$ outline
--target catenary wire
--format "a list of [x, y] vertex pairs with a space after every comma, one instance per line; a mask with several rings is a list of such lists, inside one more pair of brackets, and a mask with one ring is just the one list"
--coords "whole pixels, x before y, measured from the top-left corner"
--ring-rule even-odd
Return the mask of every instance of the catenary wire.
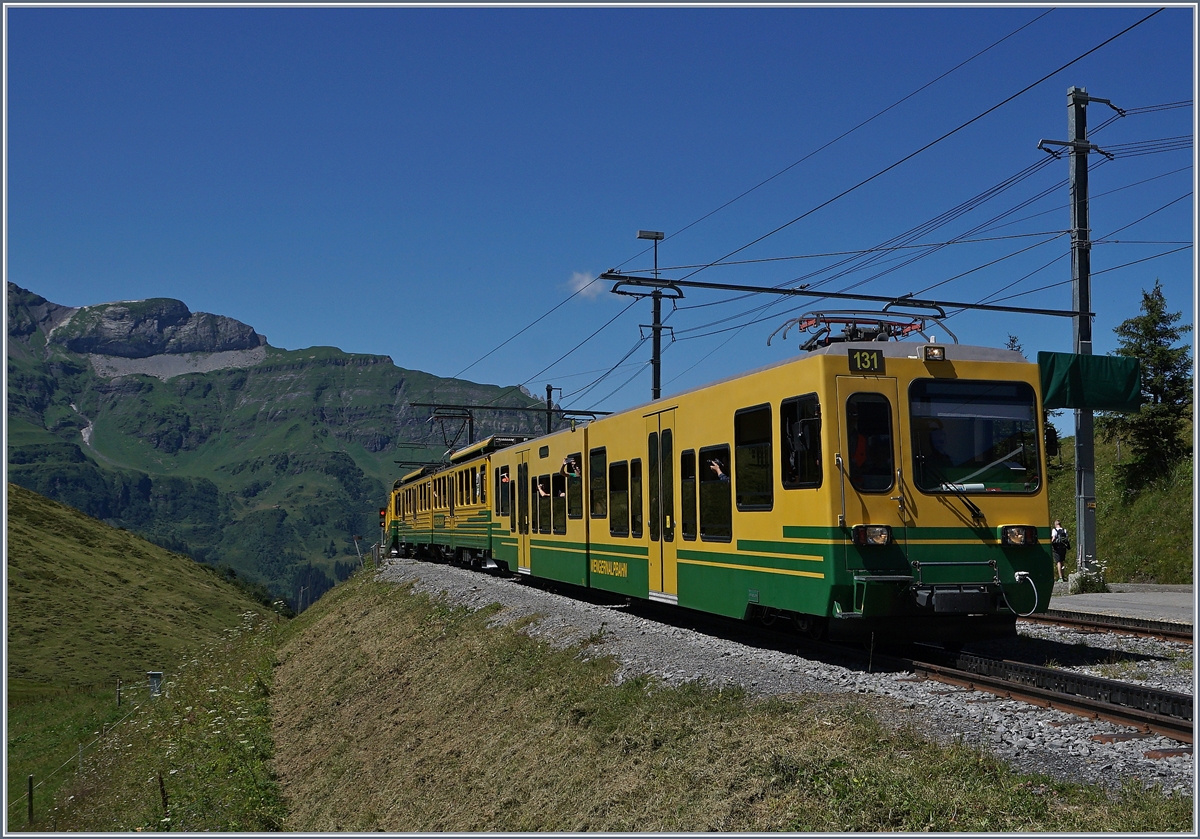
[[[1049, 9], [973, 55], [959, 64], [880, 111], [782, 170], [681, 229], [670, 235], [676, 235], [697, 224], [773, 180], [853, 132], [864, 126], [921, 92], [1040, 20], [1054, 10]], [[455, 374], [452, 378], [458, 377], [499, 350], [544, 319], [598, 280], [594, 278], [567, 298], [493, 349]], [[629, 259], [635, 258], [650, 249], [644, 249]], [[441, 385], [440, 383], [431, 393], [435, 393]]]
[[630, 303], [597, 329], [565, 353], [545, 367], [519, 384], [512, 386], [484, 404], [491, 405], [504, 396], [523, 387], [534, 379], [540, 376], [568, 357], [622, 316], [627, 313], [638, 300], [638, 298], [633, 298]]
[[[731, 205], [853, 133], [950, 75], [1040, 20], [1055, 9], [1049, 9], [968, 58], [921, 86], [814, 150], [752, 187], [666, 237], [664, 241], [673, 238]], [[615, 267], [620, 268], [651, 250], [648, 246]]]
[[680, 279], [686, 279], [770, 237], [864, 186], [959, 132], [1041, 84], [1144, 23], [1161, 12], [1160, 8], [1093, 47], [996, 104], [889, 165], [834, 196], [809, 209], [800, 215], [713, 261], [704, 267], [696, 269]]
[[[1020, 203], [1014, 207], [997, 216], [995, 216], [963, 234], [961, 235], [971, 235], [986, 230], [995, 229], [991, 226], [995, 222], [1006, 217], [1006, 216], [1043, 198], [1056, 190], [1061, 188], [1061, 186], [1067, 182], [1064, 179], [1048, 187], [1044, 190], [1036, 195]], [[762, 311], [775, 305], [778, 305], [779, 301], [775, 301], [775, 302], [760, 306], [737, 315], [735, 315], [685, 330], [681, 330], [680, 334], [695, 332], [709, 327], [714, 325], [718, 325], [738, 318], [743, 317]], [[1137, 185], [1148, 182], [1157, 178], [1176, 173], [1190, 167], [1180, 167], [1180, 168], [1173, 170], [1165, 175], [1154, 176], [1153, 178], [1148, 178], [1123, 187], [1100, 194], [1101, 196], [1106, 195]], [[978, 269], [971, 269], [973, 270], [939, 282], [913, 293], [916, 294], [921, 294], [946, 283], [952, 280], [960, 278], [969, 274]], [[884, 272], [867, 279], [843, 288], [842, 291], [847, 291], [858, 287], [871, 280], [876, 279], [888, 272]], [[776, 286], [777, 288], [787, 285], [792, 285], [814, 276], [813, 273], [804, 277], [794, 278], [787, 281]], [[1089, 172], [1100, 166], [1105, 165], [1108, 161], [1105, 159], [1101, 159], [1092, 164], [1089, 168]], [[741, 295], [736, 298], [732, 298], [721, 301], [714, 301], [717, 303], [730, 302], [730, 299], [740, 299], [745, 297], [754, 296], [751, 294], [747, 294], [745, 295]], [[766, 318], [757, 318], [745, 324], [747, 326], [762, 322]], [[696, 304], [690, 307], [680, 307], [683, 308], [698, 308], [712, 304]], [[968, 204], [975, 202], [978, 196], [959, 206], [962, 207]], [[719, 334], [729, 330], [723, 329], [715, 332], [707, 333], [705, 334]], [[850, 272], [844, 271], [834, 277], [828, 279], [833, 279], [839, 276], [843, 276]], [[1053, 162], [1053, 158], [1048, 157], [1044, 159], [1046, 163]], [[689, 338], [706, 337], [703, 335], [690, 335]], [[1053, 239], [1047, 239], [1046, 241], [1038, 244], [1046, 244]], [[983, 195], [995, 189], [994, 187], [982, 194], [979, 195]], [[869, 253], [878, 249], [872, 249], [868, 251], [864, 251], [864, 253]], [[952, 213], [959, 208], [955, 208], [955, 210], [947, 211], [947, 213]], [[1054, 264], [1052, 263], [1057, 260], [1053, 260], [1044, 267], [1048, 267], [1049, 264]], [[1015, 284], [1010, 284], [1004, 288], [1012, 287]], [[890, 270], [895, 270], [902, 266], [897, 266]], [[1029, 168], [1027, 168], [1024, 172], [1029, 172]], [[1136, 111], [1141, 111], [1141, 109], [1133, 109]], [[994, 262], [992, 263], [988, 263], [988, 265], [995, 264]], [[1035, 215], [1042, 215], [1040, 212]], [[908, 264], [914, 260], [909, 260]], [[1012, 224], [1016, 222], [1008, 222]], [[1029, 234], [1033, 236], [1037, 234]], [[979, 267], [987, 267], [987, 265]], [[1032, 216], [1027, 217], [1028, 218], [1032, 218]], [[948, 214], [943, 214], [944, 216]], [[1021, 279], [1026, 279], [1026, 277]], [[1016, 252], [1020, 253], [1021, 251]], [[1003, 291], [1004, 289], [999, 290]]]
[[[1001, 302], [1070, 283], [1071, 279], [996, 299], [997, 295], [1044, 270], [1055, 263], [1070, 255], [1065, 253], [1058, 255], [1040, 267], [1005, 287], [987, 295], [975, 302], [981, 304], [991, 302]], [[1107, 237], [1133, 226], [1183, 200], [1193, 193], [1189, 192], [1149, 212], [1136, 220], [1104, 235]], [[677, 339], [683, 341], [712, 336], [754, 325], [769, 319], [764, 316], [746, 323], [697, 335], [686, 335]], [[1188, 244], [1179, 248], [1112, 268], [1092, 272], [1093, 276], [1123, 267], [1185, 250], [1192, 246]], [[967, 310], [959, 309], [947, 315], [946, 320]], [[693, 330], [679, 330], [682, 335]], [[793, 307], [793, 311], [810, 305], [802, 307]]]

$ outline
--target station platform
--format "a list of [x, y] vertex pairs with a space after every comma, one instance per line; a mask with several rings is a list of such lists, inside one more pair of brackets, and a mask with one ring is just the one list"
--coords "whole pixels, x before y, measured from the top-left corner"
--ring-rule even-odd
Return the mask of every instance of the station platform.
[[1110, 592], [1069, 595], [1067, 583], [1056, 582], [1049, 606], [1050, 612], [1108, 615], [1194, 627], [1196, 597], [1193, 585], [1166, 585], [1109, 583]]

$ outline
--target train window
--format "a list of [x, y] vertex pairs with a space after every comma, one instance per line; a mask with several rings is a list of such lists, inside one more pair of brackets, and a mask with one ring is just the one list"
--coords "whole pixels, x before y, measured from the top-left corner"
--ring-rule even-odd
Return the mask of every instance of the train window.
[[782, 484], [785, 489], [808, 488], [820, 487], [822, 480], [822, 471], [820, 437], [821, 425], [819, 400], [815, 393], [784, 400], [781, 404], [780, 410], [781, 454], [780, 463]]
[[609, 468], [609, 514], [610, 534], [614, 536], [629, 536], [629, 503], [628, 480], [628, 464], [624, 462], [611, 464]]
[[848, 397], [846, 405], [847, 418], [848, 472], [851, 483], [857, 490], [864, 492], [883, 492], [892, 489], [894, 478], [894, 468], [891, 409], [889, 400], [881, 394], [869, 393], [856, 393]]
[[536, 508], [537, 522], [537, 532], [545, 534], [550, 534], [552, 530], [552, 503], [550, 475], [544, 475], [537, 478], [536, 482], [537, 502]]
[[696, 461], [694, 449], [681, 453], [680, 469], [681, 489], [681, 503], [680, 518], [683, 538], [689, 540], [695, 540], [697, 533], [696, 502]]
[[396, 516], [401, 516], [402, 512], [402, 494], [397, 494], [394, 498], [394, 510], [393, 514]]
[[509, 477], [509, 466], [504, 466], [496, 469], [495, 511], [498, 516], [508, 516], [510, 513], [511, 501], [511, 487]]
[[567, 515], [571, 518], [582, 518], [583, 512], [582, 454], [577, 452], [568, 456], [566, 476], [567, 482]]
[[606, 462], [606, 449], [599, 448], [590, 450], [589, 461], [590, 491], [590, 514], [592, 518], [607, 518]]
[[707, 541], [730, 541], [732, 536], [732, 495], [727, 466], [729, 462], [729, 445], [705, 447], [700, 450], [700, 460], [703, 467], [699, 471], [699, 529], [701, 539]]
[[659, 541], [659, 455], [658, 432], [651, 432], [648, 437], [649, 491], [649, 517], [650, 539], [654, 541]]
[[1024, 382], [919, 379], [910, 384], [909, 399], [914, 483], [923, 492], [1037, 492], [1041, 483], [1038, 449], [1038, 415], [1034, 389]]
[[487, 502], [486, 491], [487, 465], [480, 465], [477, 478], [478, 483], [479, 503], [486, 506]]
[[770, 510], [773, 505], [771, 413], [769, 404], [737, 411], [734, 418], [735, 432], [735, 476], [737, 506], [739, 510]]
[[673, 453], [672, 445], [673, 435], [671, 429], [663, 429], [661, 439], [661, 456], [660, 460], [662, 473], [661, 478], [662, 510], [662, 539], [667, 542], [673, 541], [674, 533], [673, 484], [673, 469], [672, 465]]
[[642, 467], [641, 459], [635, 459], [630, 462], [630, 498], [631, 536], [635, 538], [641, 538], [643, 533]]
[[517, 485], [517, 503], [513, 506], [514, 530], [519, 530], [520, 533], [529, 533], [528, 464], [521, 462], [518, 466]]
[[551, 475], [552, 490], [551, 488], [553, 515], [553, 534], [566, 534], [566, 476], [560, 473]]

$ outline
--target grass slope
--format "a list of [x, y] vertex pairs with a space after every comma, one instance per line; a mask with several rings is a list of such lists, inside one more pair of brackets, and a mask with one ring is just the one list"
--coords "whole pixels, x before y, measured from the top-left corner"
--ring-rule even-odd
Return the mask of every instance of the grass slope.
[[[7, 498], [7, 716], [8, 798], [11, 803], [22, 799], [28, 775], [36, 776], [38, 812], [75, 768], [62, 769], [83, 745], [90, 744], [146, 697], [147, 670], [161, 670], [170, 678], [200, 644], [218, 642], [248, 614], [275, 616], [211, 570], [10, 483]], [[123, 706], [116, 706], [116, 678], [123, 679]], [[24, 815], [20, 805], [9, 811], [10, 818]]]
[[211, 570], [179, 554], [174, 554], [10, 483], [8, 487], [7, 556], [8, 677], [10, 686], [24, 682], [69, 686], [114, 683], [116, 678], [141, 684], [148, 670], [170, 670], [186, 650], [202, 640], [213, 639], [238, 622], [242, 612], [265, 610]]
[[[1097, 557], [1106, 567], [1105, 577], [1110, 582], [1193, 584], [1193, 460], [1189, 458], [1180, 462], [1170, 474], [1164, 475], [1137, 493], [1125, 492], [1119, 475], [1116, 446], [1097, 440], [1095, 448], [1095, 465]], [[1068, 557], [1068, 569], [1075, 570], [1074, 551], [1078, 547], [1079, 533], [1076, 521], [1074, 462], [1074, 437], [1061, 441], [1061, 456], [1049, 459], [1051, 518], [1060, 518], [1072, 537], [1072, 549]], [[1127, 448], [1123, 458], [1128, 461]]]
[[262, 832], [279, 830], [285, 814], [271, 766], [272, 748], [268, 699], [274, 648], [279, 624], [247, 612], [241, 623], [215, 642], [206, 644], [165, 683], [162, 695], [139, 706], [85, 752], [82, 771], [69, 777], [52, 805], [46, 803], [35, 818], [43, 828], [70, 831], [193, 831]]
[[646, 678], [613, 685], [614, 667], [599, 636], [583, 647], [556, 650], [510, 626], [490, 626], [495, 609], [468, 612], [359, 575], [334, 590], [285, 629], [271, 700], [279, 784], [290, 811], [282, 826], [291, 831], [950, 831], [1181, 831], [1191, 826], [1191, 802], [1130, 786], [1113, 797], [1098, 789], [1016, 774], [1001, 762], [964, 745], [942, 747], [925, 742], [916, 731], [891, 731], [875, 721], [867, 701], [855, 696], [803, 696], [756, 702], [737, 690], [663, 686]]

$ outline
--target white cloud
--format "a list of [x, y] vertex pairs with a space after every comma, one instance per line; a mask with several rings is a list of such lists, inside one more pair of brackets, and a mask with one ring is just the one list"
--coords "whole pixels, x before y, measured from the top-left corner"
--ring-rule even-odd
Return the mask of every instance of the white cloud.
[[571, 274], [568, 283], [572, 291], [579, 292], [581, 297], [589, 299], [594, 299], [608, 290], [608, 284], [599, 280], [593, 281], [595, 275], [589, 273], [576, 271]]

